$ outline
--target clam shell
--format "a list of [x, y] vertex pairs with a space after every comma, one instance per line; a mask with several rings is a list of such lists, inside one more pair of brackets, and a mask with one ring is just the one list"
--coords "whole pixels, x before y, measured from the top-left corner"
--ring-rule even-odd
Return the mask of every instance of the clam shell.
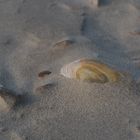
[[77, 79], [82, 81], [91, 82], [105, 83], [108, 82], [114, 82], [118, 81], [120, 77], [120, 73], [114, 70], [107, 65], [95, 60], [91, 59], [80, 59], [66, 65], [61, 68], [61, 75], [62, 75], [68, 78]]

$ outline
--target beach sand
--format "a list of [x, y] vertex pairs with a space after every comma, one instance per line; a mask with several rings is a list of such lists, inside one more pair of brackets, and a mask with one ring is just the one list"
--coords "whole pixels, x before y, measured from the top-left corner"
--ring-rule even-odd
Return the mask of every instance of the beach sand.
[[[20, 100], [16, 103], [13, 101], [8, 112], [6, 108], [6, 105], [2, 99], [0, 105], [0, 135], [0, 140], [140, 140], [140, 45], [140, 0], [0, 0], [0, 89], [5, 89], [14, 99], [20, 96]], [[109, 66], [123, 75], [118, 82], [98, 83], [87, 83], [74, 79], [70, 79], [60, 74], [60, 71], [63, 66], [69, 63], [84, 58], [97, 60]]]

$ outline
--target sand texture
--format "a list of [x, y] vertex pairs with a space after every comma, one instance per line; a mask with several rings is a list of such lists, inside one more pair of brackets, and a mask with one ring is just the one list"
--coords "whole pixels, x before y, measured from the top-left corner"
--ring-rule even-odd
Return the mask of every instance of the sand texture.
[[[140, 140], [140, 0], [0, 0], [0, 140]], [[121, 74], [121, 78], [115, 82], [97, 83], [84, 82], [76, 79], [72, 79], [64, 76], [60, 73], [62, 67], [80, 59], [94, 59], [106, 65]], [[86, 74], [90, 71], [84, 71]]]

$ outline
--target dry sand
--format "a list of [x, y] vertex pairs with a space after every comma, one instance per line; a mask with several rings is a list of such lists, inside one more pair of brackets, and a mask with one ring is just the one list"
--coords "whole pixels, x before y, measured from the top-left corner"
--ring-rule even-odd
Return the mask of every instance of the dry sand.
[[[17, 95], [23, 96], [22, 100], [9, 112], [0, 112], [0, 140], [140, 140], [140, 61], [140, 0], [0, 0], [0, 83], [6, 89]], [[80, 58], [93, 58], [111, 66], [125, 75], [119, 82], [102, 84], [92, 83], [86, 83], [71, 79], [66, 78], [60, 75], [60, 70], [62, 66]], [[37, 77], [42, 70], [41, 76]], [[46, 71], [46, 77], [43, 72]]]

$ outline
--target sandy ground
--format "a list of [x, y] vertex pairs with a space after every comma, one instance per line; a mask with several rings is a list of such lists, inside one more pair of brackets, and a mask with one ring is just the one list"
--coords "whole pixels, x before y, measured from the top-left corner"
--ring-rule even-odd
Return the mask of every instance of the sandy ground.
[[[23, 95], [24, 99], [13, 109], [8, 112], [0, 112], [0, 140], [139, 140], [140, 138], [140, 59], [140, 0], [49, 0], [0, 0], [0, 83], [5, 88], [11, 91], [16, 95]], [[86, 83], [64, 77], [60, 73], [61, 67], [71, 62], [83, 58], [93, 58], [107, 64], [116, 70], [122, 72], [125, 76], [119, 81], [115, 83], [97, 84], [99, 83]], [[38, 73], [45, 70], [52, 72], [46, 78], [39, 78]], [[73, 40], [67, 46], [63, 44], [65, 40]]]

